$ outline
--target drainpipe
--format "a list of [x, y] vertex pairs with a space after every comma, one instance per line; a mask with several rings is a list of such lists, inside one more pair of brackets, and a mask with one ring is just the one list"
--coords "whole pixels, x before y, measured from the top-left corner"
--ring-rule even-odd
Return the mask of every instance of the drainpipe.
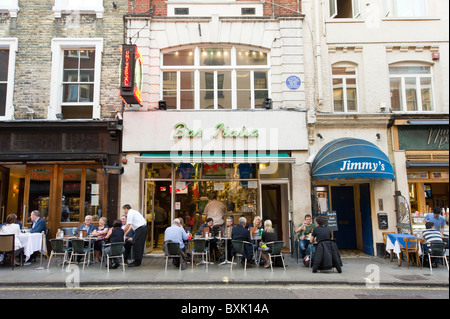
[[314, 31], [315, 39], [315, 51], [317, 70], [317, 83], [318, 95], [317, 97], [319, 106], [323, 105], [323, 91], [322, 76], [321, 53], [321, 37], [322, 33], [320, 30], [320, 19], [321, 15], [319, 14], [323, 11], [324, 5], [324, 0], [315, 0], [315, 8], [314, 12], [315, 16], [315, 21], [314, 25], [315, 29]]

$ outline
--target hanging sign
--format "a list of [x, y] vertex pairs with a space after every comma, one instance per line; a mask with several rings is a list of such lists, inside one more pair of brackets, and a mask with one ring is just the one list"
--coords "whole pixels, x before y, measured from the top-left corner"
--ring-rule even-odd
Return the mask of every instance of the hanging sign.
[[136, 45], [122, 45], [121, 77], [120, 84], [120, 95], [125, 103], [132, 104], [141, 104], [142, 102], [141, 94], [142, 78], [142, 64], [143, 60], [139, 50]]

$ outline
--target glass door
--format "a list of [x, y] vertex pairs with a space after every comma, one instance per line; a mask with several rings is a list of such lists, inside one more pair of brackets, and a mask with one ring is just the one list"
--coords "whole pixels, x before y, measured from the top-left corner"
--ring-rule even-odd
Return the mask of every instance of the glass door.
[[154, 207], [155, 185], [155, 181], [145, 181], [145, 200], [144, 215], [147, 221], [147, 230], [146, 253], [148, 254], [153, 252], [154, 236]]
[[53, 166], [41, 166], [37, 167], [33, 166], [32, 167], [28, 166], [26, 169], [25, 191], [23, 204], [22, 219], [23, 225], [27, 227], [31, 227], [30, 213], [34, 210], [38, 210], [40, 213], [42, 218], [46, 220], [48, 229], [52, 227], [53, 223], [49, 218], [49, 213], [53, 206], [51, 198], [54, 171]]

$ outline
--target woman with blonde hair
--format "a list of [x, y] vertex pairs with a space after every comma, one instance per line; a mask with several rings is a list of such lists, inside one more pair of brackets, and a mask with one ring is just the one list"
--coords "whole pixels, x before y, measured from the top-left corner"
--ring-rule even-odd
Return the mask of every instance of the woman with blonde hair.
[[260, 243], [262, 251], [262, 257], [264, 258], [265, 262], [264, 268], [269, 268], [271, 264], [271, 262], [268, 255], [271, 251], [271, 248], [266, 246], [266, 244], [270, 242], [276, 241], [278, 240], [278, 236], [276, 230], [272, 227], [272, 223], [271, 220], [265, 220], [264, 225], [264, 231], [263, 231], [261, 243]]

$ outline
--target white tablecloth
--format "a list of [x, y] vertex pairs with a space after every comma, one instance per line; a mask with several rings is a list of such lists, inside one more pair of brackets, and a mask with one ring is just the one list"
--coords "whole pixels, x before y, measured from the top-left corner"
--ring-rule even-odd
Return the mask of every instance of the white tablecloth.
[[[405, 247], [393, 236], [399, 235], [402, 236], [399, 234], [395, 234], [391, 236], [388, 235], [388, 239], [386, 243], [386, 251], [390, 252], [391, 249], [394, 253], [396, 253], [397, 257], [400, 258], [401, 249]], [[419, 244], [419, 255], [422, 255], [422, 251], [420, 243]], [[405, 237], [410, 238], [414, 236], [406, 235], [405, 236]], [[395, 240], [395, 243], [392, 242], [392, 240]]]
[[22, 233], [19, 235], [19, 239], [24, 249], [25, 259], [26, 262], [34, 252], [39, 251], [44, 254], [45, 254], [45, 244], [43, 247], [43, 235], [40, 233]]

